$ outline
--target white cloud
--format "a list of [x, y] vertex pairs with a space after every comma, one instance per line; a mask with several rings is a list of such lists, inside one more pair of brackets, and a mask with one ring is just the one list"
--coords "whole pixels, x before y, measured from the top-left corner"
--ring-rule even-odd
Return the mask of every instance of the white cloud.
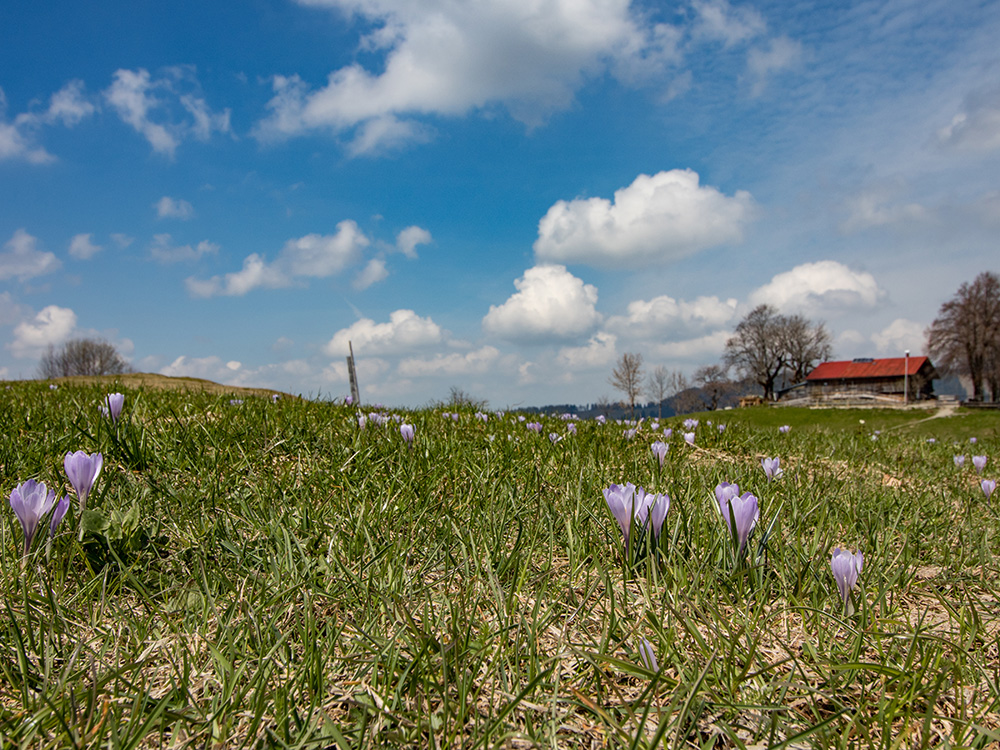
[[97, 108], [85, 95], [83, 81], [73, 80], [57, 92], [51, 96], [48, 110], [42, 117], [43, 121], [50, 123], [58, 121], [68, 127], [72, 127], [96, 112]]
[[217, 254], [220, 245], [205, 240], [201, 241], [195, 246], [188, 245], [174, 246], [170, 234], [156, 234], [150, 249], [150, 253], [153, 258], [163, 263], [173, 263], [197, 260], [204, 256]]
[[[188, 377], [205, 379], [223, 383], [232, 383], [234, 374], [238, 372], [241, 366], [238, 362], [225, 363], [220, 357], [214, 355], [201, 358], [195, 358], [181, 355], [168, 365], [160, 369], [159, 374], [174, 377]], [[230, 367], [234, 363], [236, 367]]]
[[770, 77], [777, 73], [797, 68], [801, 63], [803, 56], [802, 44], [786, 37], [777, 37], [769, 40], [767, 48], [755, 48], [750, 50], [747, 57], [748, 74], [752, 82], [752, 96], [759, 96], [763, 91]]
[[513, 341], [538, 342], [580, 338], [588, 333], [603, 320], [595, 307], [598, 297], [597, 288], [572, 275], [562, 265], [540, 265], [528, 269], [514, 284], [518, 291], [500, 306], [491, 306], [482, 323], [485, 332]]
[[749, 298], [752, 305], [768, 303], [783, 311], [798, 311], [811, 314], [875, 307], [885, 295], [873, 276], [866, 272], [855, 271], [836, 261], [825, 260], [799, 265], [791, 270], [774, 276], [770, 282], [754, 291]]
[[50, 305], [41, 310], [31, 321], [23, 321], [14, 328], [14, 340], [7, 346], [16, 358], [36, 358], [41, 356], [50, 344], [54, 346], [61, 344], [69, 338], [76, 326], [77, 318], [73, 310]]
[[976, 152], [986, 152], [1000, 149], [1000, 87], [977, 89], [966, 98], [962, 110], [955, 114], [951, 122], [937, 133], [943, 145]]
[[[68, 127], [72, 127], [95, 112], [97, 108], [84, 97], [82, 81], [74, 80], [52, 95], [47, 110], [40, 112], [27, 112], [17, 115], [11, 123], [0, 120], [0, 160], [9, 159], [21, 159], [34, 164], [43, 164], [55, 161], [55, 157], [41, 146], [36, 145], [37, 134], [41, 126], [60, 123]], [[6, 108], [6, 98], [0, 88], [0, 117], [1, 119]]]
[[638, 300], [629, 303], [626, 316], [613, 316], [607, 321], [606, 328], [632, 338], [647, 339], [680, 333], [695, 333], [727, 325], [736, 315], [738, 303], [734, 298], [722, 300], [714, 296], [701, 296], [692, 301], [677, 300], [665, 294], [648, 301]]
[[491, 371], [500, 357], [500, 352], [494, 347], [487, 345], [471, 352], [463, 353], [438, 354], [431, 358], [408, 358], [401, 361], [398, 367], [399, 374], [403, 377], [425, 377], [429, 376], [481, 374]]
[[15, 231], [12, 237], [4, 244], [4, 251], [0, 253], [0, 280], [15, 278], [22, 282], [31, 278], [51, 273], [61, 267], [61, 262], [50, 252], [38, 250], [38, 239], [29, 234], [23, 228]]
[[213, 132], [230, 133], [230, 113], [228, 109], [220, 113], [213, 113], [204, 100], [192, 67], [180, 66], [166, 69], [161, 76], [154, 79], [146, 69], [131, 70], [120, 69], [115, 72], [113, 83], [104, 93], [105, 98], [123, 121], [145, 137], [155, 151], [172, 158], [181, 142], [189, 137], [204, 141], [208, 140]]
[[738, 191], [730, 198], [714, 187], [699, 186], [699, 175], [691, 170], [672, 170], [651, 175], [639, 175], [632, 184], [615, 192], [613, 202], [603, 198], [560, 200], [550, 208], [539, 224], [538, 238], [533, 246], [540, 261], [567, 263], [576, 262], [605, 267], [638, 267], [669, 262], [714, 246], [742, 242], [745, 225], [753, 218], [754, 202], [748, 191]]
[[0, 295], [0, 326], [11, 325], [24, 317], [25, 313], [23, 309], [13, 298], [9, 292], [2, 292]]
[[690, 339], [660, 343], [652, 346], [650, 350], [650, 359], [654, 358], [666, 360], [686, 360], [693, 363], [703, 364], [707, 361], [718, 361], [721, 357], [727, 341], [731, 334], [723, 329], [706, 335]]
[[185, 200], [181, 199], [175, 199], [168, 196], [163, 196], [153, 205], [156, 209], [158, 218], [174, 218], [182, 220], [188, 220], [194, 216], [194, 210], [192, 204]]
[[340, 133], [355, 130], [351, 152], [363, 153], [378, 149], [388, 140], [397, 146], [411, 139], [427, 139], [427, 129], [412, 118], [425, 115], [458, 116], [500, 105], [530, 127], [543, 123], [547, 116], [570, 105], [576, 89], [590, 76], [643, 64], [654, 67], [658, 60], [673, 53], [668, 36], [646, 27], [623, 0], [578, 0], [572, 3], [553, 3], [540, 0], [493, 0], [471, 4], [437, 0], [415, 3], [405, 0], [299, 0], [303, 4], [338, 9], [373, 29], [362, 41], [361, 51], [385, 53], [384, 62], [376, 74], [356, 63], [331, 72], [325, 86], [315, 91], [297, 76], [277, 76], [273, 79], [274, 95], [268, 106], [272, 113], [255, 128], [260, 140], [274, 140], [317, 131]]
[[190, 278], [185, 281], [189, 292], [195, 297], [209, 297], [217, 295], [241, 296], [256, 288], [277, 288], [291, 286], [297, 279], [324, 278], [336, 274], [359, 259], [362, 250], [371, 243], [354, 221], [346, 220], [337, 224], [337, 232], [332, 235], [310, 234], [297, 239], [288, 240], [273, 263], [268, 263], [264, 257], [256, 253], [246, 257], [241, 270], [205, 280]]
[[585, 346], [575, 347], [564, 347], [559, 350], [556, 358], [556, 362], [560, 369], [572, 372], [605, 368], [613, 364], [617, 358], [616, 347], [617, 337], [613, 334], [604, 331], [594, 334]]
[[417, 258], [416, 247], [422, 244], [428, 244], [432, 242], [432, 238], [430, 232], [418, 226], [411, 226], [399, 232], [397, 236], [396, 243], [397, 249], [407, 257], [413, 259]]
[[694, 36], [722, 42], [728, 47], [748, 41], [764, 33], [767, 25], [760, 13], [750, 6], [733, 7], [727, 0], [695, 0], [692, 4], [697, 16], [693, 31]]
[[924, 331], [926, 326], [911, 320], [897, 319], [882, 330], [871, 335], [870, 339], [875, 345], [879, 353], [894, 356], [901, 356], [907, 349], [915, 356], [920, 355], [923, 350], [925, 341]]
[[92, 234], [86, 233], [82, 233], [74, 236], [71, 240], [68, 251], [71, 256], [83, 260], [89, 259], [102, 249], [102, 247], [91, 242]]
[[110, 237], [119, 247], [123, 249], [131, 245], [134, 240], [133, 237], [120, 233], [112, 233]]
[[849, 198], [846, 202], [847, 217], [840, 224], [841, 232], [851, 233], [871, 228], [916, 222], [926, 220], [930, 213], [924, 206], [916, 203], [905, 203], [895, 202], [894, 198], [906, 187], [901, 184], [884, 184], [871, 187]]
[[388, 274], [384, 260], [379, 258], [372, 258], [368, 263], [356, 277], [352, 284], [355, 289], [363, 290], [387, 278]]
[[368, 318], [362, 318], [346, 328], [337, 331], [329, 342], [324, 346], [323, 351], [330, 356], [346, 356], [349, 352], [350, 341], [357, 356], [396, 354], [429, 346], [440, 342], [444, 335], [439, 326], [430, 318], [421, 318], [412, 310], [402, 309], [391, 312], [389, 322], [378, 323]]

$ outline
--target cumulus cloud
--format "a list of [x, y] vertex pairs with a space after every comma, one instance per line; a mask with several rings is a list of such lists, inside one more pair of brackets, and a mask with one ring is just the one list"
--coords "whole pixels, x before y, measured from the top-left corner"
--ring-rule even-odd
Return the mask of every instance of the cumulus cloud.
[[223, 383], [233, 383], [235, 377], [242, 368], [242, 364], [236, 360], [227, 362], [215, 355], [199, 358], [180, 355], [168, 365], [160, 369], [159, 374], [174, 377], [188, 377], [205, 379]]
[[123, 249], [131, 245], [135, 238], [122, 233], [112, 233], [110, 236], [113, 241], [118, 245], [118, 247]]
[[150, 254], [156, 260], [163, 263], [173, 263], [197, 260], [206, 255], [215, 255], [219, 249], [218, 244], [203, 240], [194, 246], [188, 245], [174, 245], [170, 234], [156, 234], [150, 248]]
[[535, 342], [575, 339], [587, 334], [601, 322], [602, 318], [595, 308], [598, 296], [597, 288], [572, 275], [562, 265], [540, 265], [526, 270], [521, 278], [514, 282], [517, 292], [500, 306], [491, 306], [482, 322], [483, 328], [487, 333], [512, 341]]
[[290, 286], [303, 279], [328, 277], [337, 274], [360, 258], [362, 250], [370, 244], [370, 240], [362, 233], [354, 221], [346, 220], [337, 224], [337, 233], [330, 235], [309, 234], [300, 238], [288, 240], [272, 263], [268, 263], [265, 257], [256, 253], [245, 258], [241, 270], [205, 280], [190, 278], [185, 281], [190, 294], [197, 297], [209, 297], [218, 295], [241, 296], [256, 288], [278, 288]]
[[538, 238], [534, 244], [535, 253], [540, 261], [566, 263], [575, 262], [604, 267], [638, 267], [666, 263], [714, 246], [742, 242], [744, 228], [753, 217], [754, 201], [747, 191], [737, 191], [731, 198], [713, 187], [699, 185], [699, 174], [691, 170], [672, 170], [651, 175], [639, 175], [632, 184], [615, 192], [613, 201], [599, 197], [557, 201], [539, 222]]
[[396, 248], [407, 257], [413, 259], [417, 259], [416, 247], [423, 244], [428, 244], [432, 242], [432, 237], [429, 231], [418, 226], [410, 226], [398, 233], [396, 241]]
[[120, 69], [115, 72], [111, 86], [104, 93], [105, 99], [123, 121], [143, 136], [156, 152], [172, 158], [180, 144], [188, 137], [207, 142], [213, 132], [230, 133], [230, 111], [212, 112], [205, 101], [192, 66], [176, 66], [164, 70], [161, 75], [154, 77], [145, 69], [132, 70]]
[[14, 330], [14, 340], [7, 346], [16, 358], [36, 358], [41, 356], [50, 345], [57, 346], [68, 340], [76, 326], [77, 318], [72, 309], [49, 305], [41, 310], [32, 320], [19, 323]]
[[813, 314], [817, 311], [833, 312], [875, 307], [886, 294], [870, 273], [855, 271], [837, 261], [826, 260], [799, 265], [791, 270], [774, 276], [770, 282], [754, 291], [749, 298], [752, 305], [768, 303], [783, 311], [800, 311]]
[[92, 234], [87, 233], [74, 235], [71, 241], [68, 250], [70, 255], [75, 258], [83, 260], [89, 259], [103, 248], [92, 243]]
[[175, 199], [168, 196], [163, 196], [153, 205], [156, 209], [158, 218], [174, 218], [182, 220], [188, 220], [194, 216], [194, 210], [192, 204], [185, 200], [181, 199]]
[[564, 347], [560, 349], [556, 357], [556, 363], [561, 370], [572, 372], [605, 368], [613, 364], [617, 358], [616, 347], [617, 337], [613, 334], [602, 331], [592, 336], [586, 345], [577, 347]]
[[950, 123], [938, 131], [938, 138], [943, 145], [960, 149], [977, 152], [987, 152], [1000, 149], [1000, 85], [976, 90], [967, 96], [960, 111], [955, 114]]
[[690, 362], [703, 364], [707, 361], [716, 361], [720, 359], [724, 350], [726, 342], [731, 334], [725, 330], [721, 330], [698, 337], [676, 341], [665, 342], [652, 346], [650, 350], [650, 356], [665, 360], [685, 360]]
[[877, 349], [879, 353], [894, 356], [901, 356], [907, 349], [914, 355], [919, 355], [923, 350], [925, 339], [924, 333], [926, 326], [911, 320], [903, 319], [897, 319], [880, 331], [872, 334], [870, 339]]
[[385, 261], [379, 258], [372, 258], [358, 274], [352, 284], [355, 289], [363, 290], [387, 278], [388, 274]]
[[665, 294], [649, 300], [636, 300], [628, 304], [627, 315], [610, 317], [605, 328], [636, 339], [646, 339], [686, 333], [690, 334], [724, 326], [731, 322], [736, 315], [738, 303], [734, 298], [722, 300], [715, 296], [701, 296], [692, 301], [677, 300]]
[[256, 127], [256, 136], [263, 141], [281, 139], [309, 132], [326, 131], [354, 138], [348, 149], [357, 154], [374, 152], [388, 143], [397, 146], [413, 139], [427, 139], [427, 128], [413, 118], [424, 115], [458, 116], [500, 105], [529, 126], [539, 125], [551, 114], [572, 104], [575, 90], [591, 75], [643, 66], [656, 68], [662, 58], [675, 54], [668, 36], [649, 24], [625, 2], [582, 0], [572, 3], [548, 3], [535, 0], [491, 0], [470, 5], [439, 0], [416, 3], [405, 0], [299, 0], [303, 4], [336, 9], [362, 20], [372, 31], [362, 40], [361, 51], [385, 54], [379, 73], [355, 63], [331, 72], [324, 87], [313, 90], [298, 76], [275, 76], [269, 116]]
[[481, 374], [491, 371], [500, 357], [499, 349], [488, 345], [474, 351], [463, 353], [437, 354], [430, 358], [421, 358], [413, 357], [402, 360], [397, 369], [399, 374], [403, 377], [424, 377], [428, 376]]
[[70, 128], [96, 112], [96, 107], [85, 97], [83, 81], [73, 80], [51, 96], [47, 110], [25, 112], [18, 115], [10, 122], [5, 121], [6, 98], [0, 88], [0, 159], [21, 159], [33, 164], [42, 164], [55, 161], [55, 157], [36, 143], [38, 132], [43, 125], [52, 125], [58, 123]]
[[352, 345], [356, 354], [375, 355], [398, 354], [437, 344], [443, 339], [443, 333], [439, 326], [429, 317], [421, 318], [413, 310], [401, 309], [391, 313], [388, 322], [378, 323], [368, 318], [362, 318], [346, 328], [338, 330], [322, 350], [329, 356], [346, 356], [349, 352], [349, 341]]
[[15, 278], [22, 282], [32, 278], [53, 272], [61, 267], [61, 263], [54, 254], [39, 249], [37, 238], [29, 234], [23, 228], [15, 231], [12, 237], [4, 245], [4, 249], [0, 254], [0, 280]]
[[25, 312], [22, 308], [13, 298], [9, 292], [0, 293], [0, 326], [12, 325], [24, 317]]

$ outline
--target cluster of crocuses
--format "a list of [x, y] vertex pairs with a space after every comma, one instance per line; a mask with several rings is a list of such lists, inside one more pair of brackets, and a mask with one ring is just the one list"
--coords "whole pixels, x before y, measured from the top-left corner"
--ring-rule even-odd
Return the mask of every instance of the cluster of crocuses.
[[[22, 527], [23, 535], [23, 554], [27, 555], [42, 518], [53, 511], [49, 524], [50, 538], [55, 536], [56, 530], [69, 509], [69, 495], [65, 496], [57, 501], [55, 491], [49, 490], [45, 483], [30, 479], [14, 487], [9, 498], [10, 505]], [[67, 476], [77, 495], [81, 512], [86, 509], [86, 501], [103, 466], [103, 457], [101, 453], [89, 454], [82, 451], [66, 454], [64, 461], [64, 468]]]
[[[972, 455], [972, 463], [977, 473], [980, 477], [988, 464], [988, 457], [985, 455]], [[996, 489], [996, 480], [985, 478], [980, 480], [980, 486], [987, 500], [989, 500], [991, 496]], [[954, 465], [960, 468], [964, 465], [966, 457], [964, 454], [958, 454], [953, 457]]]
[[663, 525], [670, 505], [669, 495], [658, 493], [648, 493], [642, 488], [627, 481], [624, 485], [613, 484], [603, 491], [607, 504], [623, 535], [625, 560], [639, 559], [644, 551], [650, 551], [645, 543], [650, 533], [653, 549], [658, 544]]

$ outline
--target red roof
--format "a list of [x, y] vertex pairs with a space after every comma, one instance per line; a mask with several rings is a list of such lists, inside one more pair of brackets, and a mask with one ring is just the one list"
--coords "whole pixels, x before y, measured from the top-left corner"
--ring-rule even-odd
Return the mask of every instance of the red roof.
[[926, 356], [906, 357], [878, 359], [853, 360], [821, 363], [805, 378], [809, 381], [898, 377], [916, 374], [924, 364], [930, 362]]

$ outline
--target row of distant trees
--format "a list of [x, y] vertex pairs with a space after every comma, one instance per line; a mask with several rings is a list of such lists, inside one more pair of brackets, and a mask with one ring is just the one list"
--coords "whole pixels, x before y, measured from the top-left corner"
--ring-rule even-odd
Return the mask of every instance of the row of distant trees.
[[[654, 402], [662, 404], [668, 398], [674, 399], [676, 410], [714, 409], [725, 398], [748, 383], [758, 385], [765, 400], [773, 400], [780, 386], [802, 382], [815, 365], [832, 357], [832, 339], [824, 324], [814, 322], [799, 314], [785, 315], [765, 303], [751, 310], [740, 322], [726, 343], [722, 363], [697, 369], [690, 382], [680, 371], [657, 367], [644, 379], [642, 354], [624, 353], [614, 368], [609, 383], [623, 394], [625, 402], [634, 413], [637, 400], [644, 393]], [[1000, 401], [1000, 276], [991, 272], [983, 272], [972, 283], [963, 283], [953, 297], [942, 305], [937, 318], [926, 331], [927, 351], [940, 374], [959, 376], [970, 381], [975, 401]]]
[[[743, 318], [726, 344], [722, 363], [697, 368], [690, 382], [682, 372], [658, 366], [644, 379], [642, 354], [624, 352], [615, 367], [608, 382], [625, 396], [625, 401], [633, 412], [638, 398], [645, 392], [652, 401], [660, 403], [669, 398], [681, 398], [674, 406], [679, 411], [702, 409], [714, 410], [728, 396], [736, 390], [745, 388], [748, 382], [760, 386], [766, 400], [773, 400], [778, 384], [800, 382], [817, 363], [830, 358], [832, 351], [831, 337], [823, 322], [815, 323], [798, 314], [783, 315], [770, 305], [763, 304], [755, 308]], [[697, 388], [697, 394], [688, 393]]]

